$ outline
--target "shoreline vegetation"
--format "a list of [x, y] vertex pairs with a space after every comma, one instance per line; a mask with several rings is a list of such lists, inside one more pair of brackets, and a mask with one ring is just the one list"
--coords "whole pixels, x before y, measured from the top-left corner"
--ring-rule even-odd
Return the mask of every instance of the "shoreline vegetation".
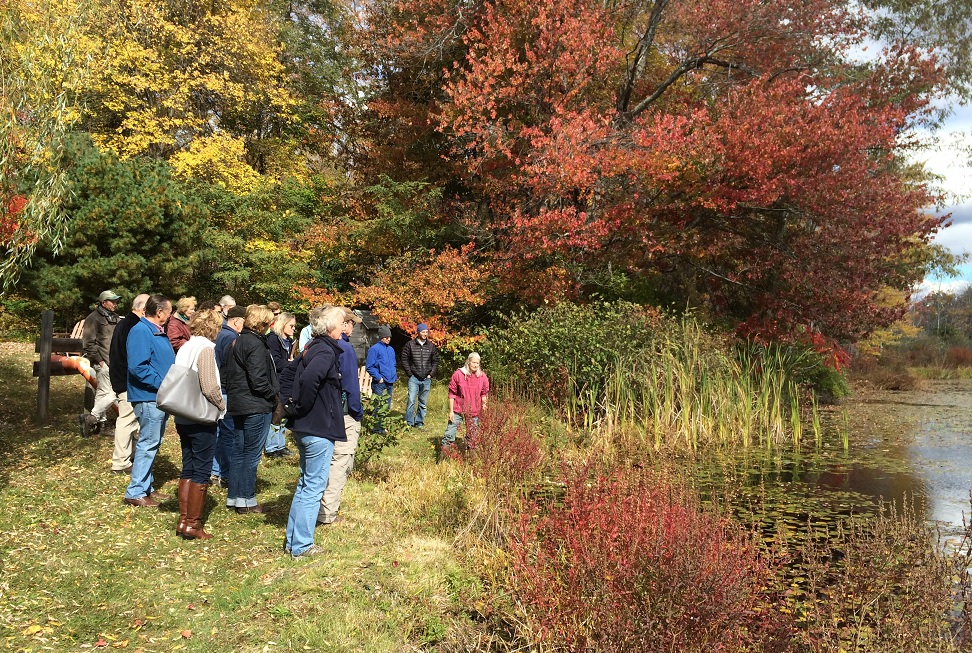
[[792, 529], [748, 519], [716, 491], [703, 499], [685, 461], [710, 450], [766, 450], [786, 445], [819, 446], [824, 422], [836, 412], [818, 407], [813, 389], [823, 376], [811, 351], [738, 345], [711, 333], [689, 318], [678, 320], [619, 303], [591, 310], [568, 306], [507, 320], [502, 339], [488, 335], [481, 351], [499, 390], [473, 448], [435, 462], [447, 402], [441, 383], [432, 389], [429, 428], [405, 430], [394, 420], [394, 437], [364, 446], [371, 458], [358, 466], [346, 491], [342, 523], [317, 529], [317, 543], [328, 553], [312, 561], [294, 561], [282, 554], [282, 528], [299, 470], [287, 459], [263, 461], [257, 490], [268, 516], [242, 516], [226, 512], [216, 491], [205, 507], [214, 540], [188, 543], [172, 536], [179, 451], [174, 434], [168, 433], [157, 464], [162, 493], [174, 496], [157, 511], [138, 511], [121, 505], [125, 478], [108, 473], [109, 438], [80, 438], [73, 425], [83, 392], [78, 377], [53, 379], [50, 428], [33, 426], [35, 387], [30, 376], [31, 347], [7, 342], [0, 349], [0, 437], [7, 455], [0, 465], [0, 555], [0, 635], [9, 649], [26, 651], [113, 648], [146, 651], [278, 650], [461, 651], [959, 651], [968, 649], [969, 537], [945, 551], [911, 504], [885, 504], [819, 528], [809, 523]]

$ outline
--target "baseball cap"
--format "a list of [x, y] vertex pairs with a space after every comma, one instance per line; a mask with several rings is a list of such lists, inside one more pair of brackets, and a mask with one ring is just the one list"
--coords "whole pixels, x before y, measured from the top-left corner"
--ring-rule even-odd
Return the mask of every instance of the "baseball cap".
[[116, 301], [122, 297], [110, 290], [106, 290], [101, 293], [98, 298], [98, 302], [109, 301]]
[[362, 323], [362, 319], [350, 309], [346, 307], [341, 307], [344, 312], [344, 317], [345, 321], [352, 321], [356, 324]]

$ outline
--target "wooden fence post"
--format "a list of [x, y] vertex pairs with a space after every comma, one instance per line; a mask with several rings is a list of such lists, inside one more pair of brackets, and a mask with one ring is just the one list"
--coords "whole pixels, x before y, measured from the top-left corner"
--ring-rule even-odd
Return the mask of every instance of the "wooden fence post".
[[49, 412], [50, 377], [54, 316], [54, 311], [47, 310], [42, 312], [42, 321], [40, 338], [38, 344], [40, 358], [39, 365], [37, 401], [37, 420], [39, 425], [47, 426], [49, 422]]

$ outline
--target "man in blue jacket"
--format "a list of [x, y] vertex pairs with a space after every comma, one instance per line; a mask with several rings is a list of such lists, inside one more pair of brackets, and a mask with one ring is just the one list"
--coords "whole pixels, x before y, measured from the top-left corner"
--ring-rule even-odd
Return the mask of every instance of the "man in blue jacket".
[[[366, 371], [372, 378], [372, 393], [379, 396], [387, 394], [387, 407], [390, 412], [392, 401], [393, 385], [397, 379], [396, 357], [394, 350], [390, 344], [391, 336], [391, 328], [385, 325], [378, 327], [378, 335], [379, 339], [369, 350], [366, 357]], [[385, 432], [380, 421], [374, 430], [379, 433]]]
[[361, 404], [357, 354], [350, 342], [350, 337], [356, 324], [362, 323], [362, 319], [349, 309], [344, 307], [344, 325], [341, 339], [338, 343], [341, 348], [340, 365], [342, 388], [344, 400], [344, 424], [347, 442], [336, 441], [331, 461], [327, 486], [321, 501], [317, 523], [327, 525], [339, 520], [338, 513], [343, 489], [353, 469], [354, 456], [359, 438], [363, 410]]
[[163, 326], [172, 312], [171, 302], [163, 295], [150, 295], [146, 303], [144, 316], [132, 328], [127, 339], [128, 399], [139, 422], [139, 437], [135, 448], [131, 481], [125, 493], [124, 504], [140, 507], [157, 507], [159, 497], [152, 486], [153, 478], [152, 469], [166, 426], [168, 416], [156, 406], [156, 396], [162, 381], [176, 358]]

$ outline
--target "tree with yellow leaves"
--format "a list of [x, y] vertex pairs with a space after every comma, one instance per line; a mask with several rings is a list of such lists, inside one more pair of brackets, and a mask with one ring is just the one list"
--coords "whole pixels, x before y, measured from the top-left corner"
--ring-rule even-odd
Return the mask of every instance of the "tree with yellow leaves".
[[0, 258], [0, 285], [4, 290], [12, 286], [39, 244], [58, 252], [64, 241], [66, 225], [62, 204], [67, 188], [62, 159], [65, 138], [79, 118], [74, 104], [76, 89], [83, 83], [91, 51], [79, 36], [88, 14], [82, 5], [71, 0], [40, 2], [9, 0], [0, 5], [0, 248], [4, 253]]
[[[90, 26], [89, 38], [102, 42], [106, 56], [84, 91], [83, 125], [100, 145], [116, 151], [122, 158], [144, 155], [166, 159], [183, 152], [183, 170], [192, 169], [195, 155], [205, 159], [210, 146], [225, 142], [218, 139], [240, 139], [245, 147], [245, 165], [229, 176], [250, 176], [249, 168], [261, 174], [273, 165], [268, 156], [274, 149], [265, 143], [279, 137], [294, 119], [295, 100], [286, 83], [278, 21], [260, 0], [231, 0], [219, 3], [203, 3], [190, 0], [126, 0], [110, 3], [112, 10], [101, 13], [99, 22]], [[200, 140], [217, 139], [193, 149]], [[97, 0], [107, 10], [108, 0]], [[231, 156], [222, 165], [236, 163]]]

